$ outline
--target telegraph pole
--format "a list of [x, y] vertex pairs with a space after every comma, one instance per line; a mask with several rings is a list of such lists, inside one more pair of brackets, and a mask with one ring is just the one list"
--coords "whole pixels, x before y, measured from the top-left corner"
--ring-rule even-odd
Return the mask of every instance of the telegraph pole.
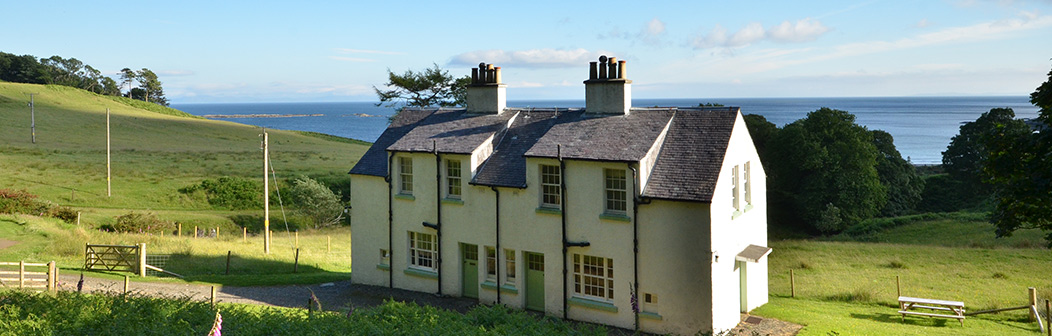
[[31, 136], [32, 136], [31, 140], [34, 145], [35, 143], [35, 109], [34, 96], [39, 93], [28, 93], [29, 96], [30, 94], [31, 101], [30, 99], [29, 107], [31, 107]]
[[110, 110], [108, 107], [106, 110], [106, 153], [107, 183], [107, 197], [111, 197], [111, 166], [110, 131]]
[[269, 226], [269, 171], [268, 167], [269, 163], [269, 154], [268, 143], [269, 137], [264, 127], [262, 136], [263, 136], [262, 146], [264, 157], [264, 232], [264, 250], [265, 254], [270, 254], [271, 236]]

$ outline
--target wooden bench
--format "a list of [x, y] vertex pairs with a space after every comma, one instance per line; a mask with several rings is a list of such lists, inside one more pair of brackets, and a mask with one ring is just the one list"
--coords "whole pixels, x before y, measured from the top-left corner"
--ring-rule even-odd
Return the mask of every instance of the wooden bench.
[[[907, 315], [958, 319], [962, 326], [965, 318], [964, 303], [959, 301], [953, 301], [929, 299], [900, 296], [898, 299], [900, 308], [898, 312], [903, 315], [901, 317], [904, 323], [904, 317]], [[952, 312], [952, 315], [948, 314], [926, 313], [925, 312], [911, 311], [911, 309], [928, 309], [933, 311], [943, 311]]]

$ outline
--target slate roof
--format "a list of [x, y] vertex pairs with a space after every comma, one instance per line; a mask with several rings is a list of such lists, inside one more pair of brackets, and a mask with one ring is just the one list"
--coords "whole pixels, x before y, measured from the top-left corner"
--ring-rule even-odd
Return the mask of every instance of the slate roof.
[[501, 114], [471, 114], [462, 109], [405, 109], [349, 173], [353, 174], [387, 176], [387, 151], [431, 152], [436, 144], [439, 152], [468, 154], [492, 136], [495, 151], [480, 166], [471, 183], [476, 185], [526, 188], [526, 157], [557, 157], [560, 144], [563, 159], [632, 162], [641, 160], [665, 128], [670, 127], [642, 196], [663, 199], [704, 202], [710, 202], [739, 108], [663, 108], [633, 109], [629, 115], [603, 115], [587, 114], [583, 109], [540, 109], [508, 108]]
[[676, 112], [659, 155], [646, 186], [643, 191], [643, 196], [655, 198], [707, 202], [711, 201], [717, 180], [729, 142], [730, 136], [739, 108], [735, 107], [722, 108], [681, 109]]

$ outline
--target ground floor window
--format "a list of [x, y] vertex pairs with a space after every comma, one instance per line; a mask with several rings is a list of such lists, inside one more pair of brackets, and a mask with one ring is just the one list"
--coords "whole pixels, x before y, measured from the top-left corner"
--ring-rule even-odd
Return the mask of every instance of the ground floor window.
[[613, 300], [614, 296], [613, 273], [613, 263], [611, 258], [607, 258], [577, 254], [574, 254], [573, 260], [574, 284], [574, 290], [577, 295], [604, 300]]
[[435, 235], [409, 231], [409, 266], [415, 268], [420, 268], [433, 271], [435, 270], [435, 258], [437, 254], [435, 241]]
[[497, 267], [497, 257], [495, 248], [490, 246], [485, 246], [486, 254], [486, 258], [487, 280], [496, 280]]
[[514, 283], [516, 276], [516, 257], [515, 250], [509, 249], [505, 249], [505, 260], [506, 266], [505, 283]]

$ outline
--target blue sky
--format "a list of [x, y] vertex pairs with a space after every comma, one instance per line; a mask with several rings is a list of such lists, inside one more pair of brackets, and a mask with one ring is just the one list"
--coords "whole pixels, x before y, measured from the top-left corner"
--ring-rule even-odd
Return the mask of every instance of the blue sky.
[[0, 51], [22, 55], [75, 57], [109, 74], [124, 68], [148, 68], [157, 72], [172, 103], [246, 102], [375, 101], [372, 87], [384, 85], [387, 71], [420, 70], [435, 63], [457, 76], [470, 74], [470, 67], [484, 61], [502, 67], [509, 99], [582, 99], [588, 62], [603, 54], [627, 60], [634, 98], [799, 97], [974, 95], [1027, 95], [1045, 80], [1052, 63], [1052, 0], [842, 1], [518, 1], [514, 2], [374, 1], [292, 2], [214, 1], [50, 1], [43, 3], [20, 1], [4, 4], [5, 17], [0, 22]]

